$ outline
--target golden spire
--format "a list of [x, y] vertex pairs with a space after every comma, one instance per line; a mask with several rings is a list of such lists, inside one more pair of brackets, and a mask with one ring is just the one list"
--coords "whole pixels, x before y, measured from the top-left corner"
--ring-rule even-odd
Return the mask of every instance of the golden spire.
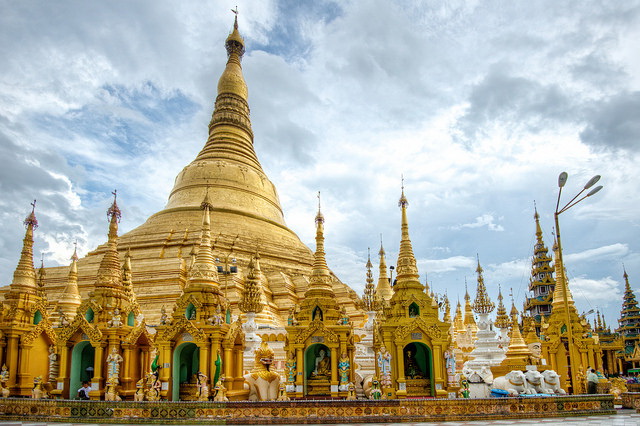
[[393, 294], [393, 290], [390, 284], [389, 278], [387, 274], [387, 268], [385, 256], [385, 252], [382, 241], [382, 236], [380, 236], [381, 242], [379, 253], [379, 276], [378, 283], [376, 289], [376, 294], [379, 299], [384, 302], [388, 302], [392, 298]]
[[132, 280], [132, 274], [131, 259], [130, 248], [127, 248], [124, 259], [123, 269], [123, 285], [125, 292], [129, 297], [132, 301], [135, 297]]
[[23, 246], [17, 267], [14, 272], [12, 284], [10, 285], [11, 291], [20, 292], [36, 293], [37, 289], [36, 276], [33, 261], [33, 232], [38, 226], [38, 222], [35, 215], [35, 211], [36, 199], [32, 204], [32, 210], [25, 220], [24, 223], [26, 230], [25, 236], [23, 240]]
[[476, 297], [475, 301], [473, 305], [473, 309], [476, 313], [481, 314], [487, 314], [493, 311], [495, 305], [490, 299], [486, 291], [483, 276], [483, 270], [479, 262], [479, 255], [478, 260], [477, 267], [476, 271], [478, 276], [477, 281], [477, 288]]
[[249, 264], [247, 277], [242, 295], [242, 299], [238, 304], [239, 309], [243, 312], [246, 313], [250, 312], [259, 313], [263, 310], [261, 282], [262, 275], [259, 261], [260, 257], [257, 248], [256, 253], [251, 259]]
[[495, 327], [500, 328], [504, 328], [504, 329], [508, 328], [510, 324], [508, 315], [507, 315], [505, 307], [503, 303], [503, 297], [501, 293], [501, 289], [499, 285], [498, 306], [496, 314], [496, 319], [494, 323]]
[[77, 243], [73, 243], [75, 245], [73, 254], [70, 259], [71, 263], [69, 269], [68, 280], [64, 290], [58, 302], [58, 307], [67, 317], [71, 321], [75, 315], [77, 307], [81, 304], [81, 298], [78, 287], [78, 275], [77, 262], [78, 258], [77, 251]]
[[508, 353], [506, 354], [513, 353], [525, 355], [530, 355], [530, 351], [528, 347], [521, 334], [520, 329], [518, 318], [519, 313], [512, 299], [511, 318], [511, 322], [512, 326], [510, 336], [510, 341]]
[[107, 216], [110, 222], [108, 236], [107, 248], [100, 264], [95, 285], [96, 289], [101, 288], [108, 288], [112, 289], [121, 287], [122, 283], [122, 276], [120, 266], [120, 262], [117, 249], [118, 243], [118, 223], [121, 218], [121, 212], [117, 204], [117, 189], [112, 192], [114, 197], [113, 202], [107, 212]]
[[465, 295], [464, 297], [465, 301], [464, 324], [466, 329], [470, 330], [474, 340], [478, 329], [477, 324], [476, 324], [471, 304], [466, 281], [465, 277]]
[[325, 221], [321, 211], [320, 192], [318, 192], [318, 212], [315, 218], [316, 228], [316, 248], [312, 273], [307, 294], [316, 296], [320, 293], [333, 295], [333, 290], [331, 282], [330, 272], [326, 262], [326, 257], [324, 249], [324, 223]]
[[372, 266], [370, 255], [370, 250], [368, 247], [368, 259], [366, 265], [367, 272], [366, 273], [366, 283], [364, 292], [363, 299], [365, 310], [369, 312], [374, 311], [378, 309], [378, 304], [376, 298], [376, 291], [375, 287], [373, 283], [373, 275], [371, 271]]
[[577, 311], [568, 285], [568, 281], [566, 277], [566, 272], [560, 260], [558, 253], [557, 241], [553, 247], [555, 263], [554, 266], [555, 267], [556, 283], [553, 294], [552, 308], [552, 312], [556, 310], [558, 311], [565, 309], [564, 296], [566, 290], [567, 303], [570, 312], [574, 312], [577, 316]]
[[460, 301], [458, 300], [456, 308], [456, 310], [454, 318], [454, 327], [455, 331], [457, 334], [461, 334], [465, 332], [465, 328]]
[[217, 268], [214, 262], [211, 243], [210, 214], [211, 204], [209, 199], [208, 191], [201, 205], [203, 212], [202, 228], [199, 249], [189, 272], [188, 286], [195, 284], [202, 286], [207, 286], [218, 287], [219, 276]]
[[443, 297], [444, 311], [444, 321], [451, 323], [451, 308], [449, 300], [446, 291]]
[[262, 172], [262, 169], [253, 148], [253, 133], [251, 128], [250, 115], [248, 103], [248, 89], [242, 71], [241, 61], [245, 50], [244, 41], [238, 30], [237, 13], [236, 13], [233, 29], [225, 41], [228, 58], [226, 66], [218, 82], [218, 94], [209, 128], [209, 137], [207, 143], [199, 154], [197, 160], [208, 158], [227, 159], [243, 163]]
[[43, 252], [41, 259], [41, 264], [38, 273], [37, 288], [38, 288], [37, 292], [40, 297], [46, 298], [46, 296], [44, 290], [46, 273], [44, 265], [44, 254]]
[[404, 193], [404, 181], [403, 179], [401, 196], [398, 204], [401, 209], [402, 214], [401, 225], [401, 241], [397, 264], [397, 280], [394, 288], [394, 292], [412, 288], [422, 291], [423, 287], [419, 280], [418, 270], [409, 235], [409, 228], [407, 214], [408, 201]]

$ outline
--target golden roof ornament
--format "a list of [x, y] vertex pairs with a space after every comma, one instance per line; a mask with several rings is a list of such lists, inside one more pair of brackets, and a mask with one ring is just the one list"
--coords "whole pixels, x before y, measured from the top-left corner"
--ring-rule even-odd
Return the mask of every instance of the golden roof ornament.
[[219, 277], [217, 268], [214, 261], [211, 242], [210, 215], [211, 203], [210, 203], [207, 191], [201, 205], [203, 211], [202, 228], [199, 248], [189, 272], [188, 286], [195, 282], [200, 285], [218, 287], [218, 283]]
[[483, 270], [479, 262], [479, 255], [478, 260], [477, 267], [476, 271], [478, 276], [477, 279], [477, 288], [476, 297], [473, 305], [473, 309], [475, 313], [482, 314], [487, 314], [493, 311], [495, 307], [495, 305], [490, 299], [486, 291], [483, 275]]
[[117, 204], [117, 189], [112, 192], [114, 197], [113, 202], [107, 212], [107, 216], [109, 220], [109, 227], [107, 247], [99, 266], [95, 285], [96, 289], [101, 288], [114, 289], [122, 286], [122, 274], [119, 257], [117, 249], [118, 243], [118, 223], [121, 218], [121, 212]]
[[259, 313], [263, 310], [261, 282], [262, 275], [259, 262], [260, 256], [256, 248], [256, 253], [251, 259], [249, 264], [247, 277], [242, 295], [242, 299], [238, 304], [239, 309], [243, 312], [246, 313], [250, 312]]

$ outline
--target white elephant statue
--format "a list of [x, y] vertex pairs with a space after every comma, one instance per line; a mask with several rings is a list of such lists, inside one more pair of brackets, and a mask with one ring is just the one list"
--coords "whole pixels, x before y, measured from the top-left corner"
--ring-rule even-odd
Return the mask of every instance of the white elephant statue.
[[560, 395], [565, 395], [566, 391], [561, 388], [560, 381], [560, 375], [556, 371], [552, 370], [546, 370], [541, 373], [543, 378], [542, 382], [542, 386], [546, 393]]
[[524, 373], [525, 374], [527, 389], [529, 394], [538, 394], [547, 393], [543, 386], [543, 378], [542, 374], [538, 371], [534, 370], [529, 370]]
[[280, 375], [269, 370], [273, 361], [274, 351], [268, 346], [266, 342], [262, 342], [261, 346], [255, 350], [255, 356], [254, 367], [250, 373], [244, 376], [245, 381], [248, 385], [250, 390], [249, 401], [260, 401], [277, 400], [279, 393]]
[[508, 392], [510, 396], [517, 396], [521, 394], [531, 393], [527, 391], [525, 374], [521, 371], [513, 370], [506, 375], [498, 377], [493, 380], [493, 389], [500, 389], [504, 390]]

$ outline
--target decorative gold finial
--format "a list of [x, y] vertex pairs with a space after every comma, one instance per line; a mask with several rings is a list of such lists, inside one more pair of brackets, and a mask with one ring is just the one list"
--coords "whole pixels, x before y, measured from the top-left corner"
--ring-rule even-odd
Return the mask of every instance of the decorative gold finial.
[[109, 221], [110, 221], [115, 217], [116, 222], [119, 222], [121, 218], [121, 212], [117, 204], [117, 189], [113, 189], [112, 193], [114, 197], [112, 205], [110, 207], [107, 212], [107, 216]]
[[70, 259], [73, 261], [77, 261], [79, 258], [77, 254], [77, 240], [75, 240], [74, 243], [74, 251]]
[[398, 206], [402, 208], [407, 208], [408, 206], [408, 201], [405, 196], [404, 191], [404, 178], [402, 174], [401, 176], [401, 198], [400, 198]]
[[508, 328], [510, 324], [508, 315], [507, 315], [505, 307], [503, 303], [503, 297], [501, 293], [501, 287], [499, 284], [498, 306], [496, 315], [496, 319], [494, 325], [498, 328]]
[[315, 219], [316, 224], [320, 224], [324, 223], [324, 217], [322, 213], [321, 212], [321, 194], [319, 190], [317, 194], [318, 202], [318, 212]]
[[200, 206], [202, 210], [206, 209], [207, 208], [211, 210], [213, 207], [209, 199], [209, 186], [207, 186], [206, 189], [205, 196]]
[[34, 230], [38, 227], [38, 222], [36, 218], [35, 213], [36, 199], [34, 199], [32, 203], [29, 204], [33, 207], [31, 212], [23, 222], [25, 227], [29, 227], [30, 224]]

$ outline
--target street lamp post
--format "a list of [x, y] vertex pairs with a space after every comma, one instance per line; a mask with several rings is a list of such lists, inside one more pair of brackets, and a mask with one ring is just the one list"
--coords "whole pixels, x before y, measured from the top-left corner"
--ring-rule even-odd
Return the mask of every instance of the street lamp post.
[[565, 275], [563, 259], [563, 254], [561, 242], [559, 220], [559, 215], [577, 204], [586, 198], [593, 195], [602, 189], [601, 185], [594, 188], [581, 198], [577, 198], [601, 179], [599, 174], [590, 179], [580, 192], [571, 199], [564, 207], [560, 208], [560, 199], [563, 188], [566, 183], [568, 176], [567, 172], [563, 172], [559, 175], [558, 182], [559, 189], [556, 207], [554, 215], [556, 231], [556, 240], [558, 248], [558, 261], [561, 267], [557, 269], [561, 275], [555, 280], [562, 279], [562, 289], [566, 319], [567, 337], [570, 373], [568, 377], [573, 392], [575, 392], [576, 376], [576, 365], [579, 361], [574, 352], [575, 350], [573, 343], [573, 331], [571, 322], [568, 298], [567, 289], [567, 281]]

